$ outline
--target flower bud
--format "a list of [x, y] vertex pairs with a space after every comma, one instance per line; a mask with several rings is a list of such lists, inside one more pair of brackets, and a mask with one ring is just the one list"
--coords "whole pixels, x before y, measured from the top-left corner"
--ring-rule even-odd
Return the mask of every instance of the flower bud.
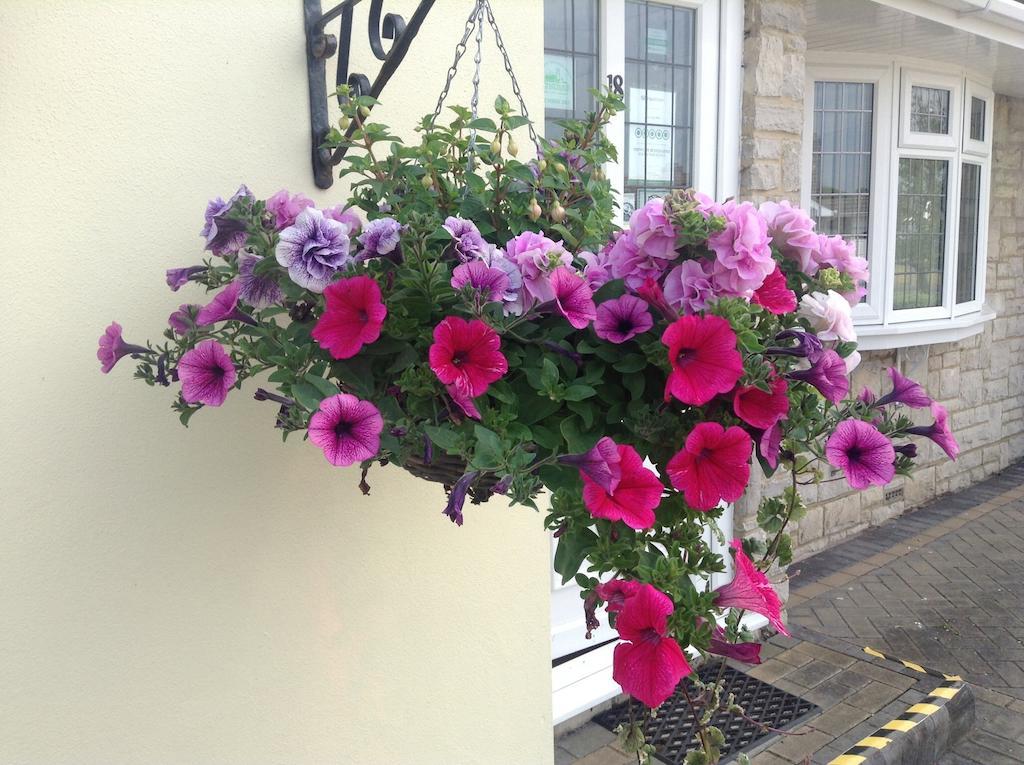
[[510, 136], [508, 142], [507, 150], [510, 156], [515, 157], [518, 155], [518, 146], [513, 137]]
[[539, 172], [542, 173], [546, 171], [547, 167], [547, 161], [544, 159], [540, 159], [537, 165]]
[[560, 162], [556, 162], [554, 166], [555, 172], [559, 174], [565, 174], [567, 171], [566, 166]]
[[423, 188], [428, 190], [433, 187], [433, 181], [430, 175], [426, 173], [421, 180], [421, 184]]
[[538, 220], [541, 216], [543, 212], [536, 199], [533, 199], [530, 204], [528, 212], [528, 217], [533, 221]]
[[370, 115], [370, 108], [366, 106], [359, 106], [359, 113], [364, 119]]
[[346, 115], [342, 115], [338, 120], [338, 125], [341, 130], [347, 130], [350, 124], [350, 118]]
[[562, 207], [560, 203], [556, 201], [551, 210], [550, 216], [553, 221], [557, 223], [561, 223], [565, 219], [566, 215], [565, 209]]
[[490, 146], [492, 152], [496, 154], [500, 154], [501, 150], [501, 143], [499, 138], [495, 137]]

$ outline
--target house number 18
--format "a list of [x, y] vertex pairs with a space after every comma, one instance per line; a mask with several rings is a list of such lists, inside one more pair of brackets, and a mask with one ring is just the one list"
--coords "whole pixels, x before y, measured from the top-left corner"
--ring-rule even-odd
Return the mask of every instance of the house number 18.
[[624, 92], [623, 88], [624, 80], [622, 75], [617, 75], [609, 74], [606, 76], [609, 89], [617, 95], [622, 96]]

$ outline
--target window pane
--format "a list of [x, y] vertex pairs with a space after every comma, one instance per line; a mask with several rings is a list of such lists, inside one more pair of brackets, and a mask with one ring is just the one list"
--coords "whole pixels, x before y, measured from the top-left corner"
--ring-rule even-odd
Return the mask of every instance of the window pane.
[[901, 158], [899, 162], [894, 287], [894, 308], [898, 310], [938, 306], [942, 304], [948, 181], [948, 163], [944, 160]]
[[557, 140], [562, 131], [556, 120], [582, 117], [596, 107], [589, 90], [598, 86], [597, 42], [598, 38], [598, 0], [545, 0], [545, 137]]
[[985, 129], [986, 103], [984, 99], [978, 98], [972, 96], [971, 102], [970, 125], [970, 139], [978, 141], [985, 141]]
[[910, 120], [910, 128], [912, 132], [922, 133], [943, 134], [949, 134], [949, 121], [950, 91], [946, 89], [916, 86], [912, 86], [911, 91]]
[[626, 0], [626, 150], [625, 165], [626, 171], [623, 212], [627, 218], [636, 205], [641, 205], [652, 196], [664, 194], [674, 188], [692, 185], [693, 150], [694, 90], [695, 10], [688, 8], [642, 0]]
[[960, 218], [956, 294], [956, 303], [965, 303], [975, 299], [976, 291], [978, 252], [978, 241], [981, 195], [981, 166], [965, 162], [962, 167], [960, 206]]
[[870, 220], [871, 163], [874, 87], [872, 83], [846, 83], [819, 81], [814, 84], [815, 95], [813, 124], [811, 196], [811, 214], [818, 222], [817, 228], [822, 234], [839, 235], [856, 245], [858, 255], [866, 259]]

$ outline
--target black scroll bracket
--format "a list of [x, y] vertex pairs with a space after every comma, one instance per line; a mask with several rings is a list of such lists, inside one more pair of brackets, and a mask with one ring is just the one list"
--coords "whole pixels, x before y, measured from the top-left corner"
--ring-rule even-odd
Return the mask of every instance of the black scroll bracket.
[[[313, 171], [316, 187], [327, 189], [333, 184], [333, 169], [346, 154], [346, 147], [331, 149], [323, 145], [330, 128], [326, 79], [326, 62], [337, 53], [336, 87], [348, 83], [353, 95], [369, 95], [377, 99], [402, 62], [435, 0], [421, 0], [408, 22], [401, 16], [393, 13], [382, 14], [383, 0], [370, 0], [368, 35], [370, 48], [376, 59], [383, 62], [372, 84], [365, 74], [350, 71], [350, 59], [354, 9], [362, 0], [344, 0], [324, 14], [320, 0], [303, 0], [309, 97]], [[325, 32], [327, 25], [340, 17], [340, 37]], [[353, 122], [345, 135], [349, 138], [356, 128]], [[392, 41], [389, 50], [384, 49], [383, 38]]]

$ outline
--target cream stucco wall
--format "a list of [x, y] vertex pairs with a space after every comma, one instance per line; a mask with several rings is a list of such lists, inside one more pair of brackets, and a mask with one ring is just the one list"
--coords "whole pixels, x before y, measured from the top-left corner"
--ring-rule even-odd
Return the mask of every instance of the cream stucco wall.
[[[203, 207], [208, 196], [230, 194], [242, 180], [263, 196], [283, 187], [312, 193], [300, 1], [6, 0], [0, 4], [0, 249], [3, 257], [0, 353], [0, 763], [545, 763], [551, 759], [547, 544], [536, 513], [497, 505], [469, 508], [461, 530], [442, 518], [443, 494], [391, 468], [371, 473], [372, 497], [359, 496], [356, 471], [331, 468], [310, 444], [282, 443], [273, 428], [274, 408], [236, 392], [221, 411], [201, 412], [186, 432], [167, 408], [171, 394], [132, 382], [130, 359], [104, 378], [94, 357], [96, 339], [111, 318], [123, 323], [129, 341], [159, 334], [169, 312], [185, 299], [163, 286], [163, 269], [198, 262]], [[470, 6], [468, 0], [439, 0], [405, 64], [387, 90], [379, 115], [401, 127], [431, 109]], [[536, 110], [542, 109], [542, 18], [540, 1], [494, 0], [527, 95]], [[506, 87], [489, 46], [484, 104]], [[359, 8], [355, 49], [366, 62], [365, 8]], [[344, 198], [338, 187], [315, 198], [332, 204]], [[468, 70], [454, 90], [468, 102]], [[414, 3], [394, 1], [385, 10], [410, 10]]]

